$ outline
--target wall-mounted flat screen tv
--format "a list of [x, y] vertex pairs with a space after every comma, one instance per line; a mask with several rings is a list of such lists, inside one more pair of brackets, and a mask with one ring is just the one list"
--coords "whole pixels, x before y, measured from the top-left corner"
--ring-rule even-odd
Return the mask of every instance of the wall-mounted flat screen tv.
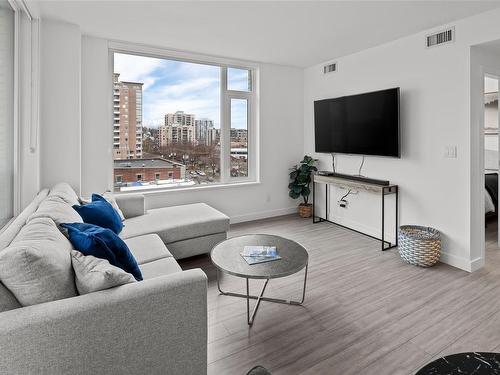
[[381, 156], [400, 157], [400, 134], [399, 103], [400, 91], [398, 87], [384, 90], [354, 95], [315, 101], [314, 106], [315, 140], [315, 151], [319, 153], [338, 153]]

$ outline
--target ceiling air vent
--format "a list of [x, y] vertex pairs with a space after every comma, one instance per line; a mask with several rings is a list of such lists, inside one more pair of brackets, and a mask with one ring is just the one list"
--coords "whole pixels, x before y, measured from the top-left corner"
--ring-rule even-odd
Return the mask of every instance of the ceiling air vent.
[[453, 27], [446, 30], [440, 31], [440, 32], [429, 35], [426, 36], [426, 47], [428, 48], [436, 46], [453, 42], [455, 38], [455, 28]]
[[323, 73], [326, 74], [331, 73], [337, 71], [337, 63], [336, 62], [328, 64], [323, 67]]

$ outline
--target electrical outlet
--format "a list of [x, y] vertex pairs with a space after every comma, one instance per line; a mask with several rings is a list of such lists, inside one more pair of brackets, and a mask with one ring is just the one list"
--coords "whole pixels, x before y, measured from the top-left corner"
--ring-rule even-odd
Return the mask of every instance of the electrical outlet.
[[455, 145], [447, 145], [449, 146], [445, 146], [443, 152], [443, 156], [446, 158], [457, 158], [457, 146]]
[[347, 208], [348, 203], [349, 202], [344, 199], [343, 199], [338, 202], [339, 206], [339, 207], [343, 208]]

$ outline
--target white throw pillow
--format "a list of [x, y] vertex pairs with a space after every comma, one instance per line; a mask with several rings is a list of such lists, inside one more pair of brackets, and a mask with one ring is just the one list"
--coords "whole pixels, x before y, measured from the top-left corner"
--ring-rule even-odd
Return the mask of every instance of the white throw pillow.
[[75, 281], [77, 289], [80, 295], [86, 294], [102, 290], [111, 288], [129, 283], [136, 282], [136, 281], [132, 274], [128, 273], [121, 269], [110, 264], [108, 260], [94, 257], [90, 255], [86, 256], [78, 251], [74, 250], [71, 253], [73, 267], [75, 275]]
[[120, 217], [123, 222], [125, 219], [123, 212], [122, 212], [117, 203], [113, 193], [108, 191], [106, 191], [102, 196], [109, 202], [118, 214]]
[[51, 219], [42, 217], [32, 220], [24, 226], [8, 247], [0, 252], [0, 279], [3, 283], [23, 306], [27, 306], [76, 296], [76, 292], [73, 271], [71, 264], [71, 243], [63, 235]]

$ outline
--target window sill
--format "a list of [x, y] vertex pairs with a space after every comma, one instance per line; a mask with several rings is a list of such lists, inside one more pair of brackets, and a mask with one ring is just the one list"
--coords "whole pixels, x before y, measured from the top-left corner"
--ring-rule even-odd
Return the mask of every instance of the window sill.
[[136, 195], [140, 194], [145, 196], [152, 195], [156, 195], [168, 193], [183, 192], [195, 191], [216, 190], [220, 190], [228, 188], [232, 188], [252, 186], [256, 186], [262, 184], [259, 180], [257, 181], [250, 181], [229, 183], [219, 184], [215, 184], [199, 186], [189, 187], [167, 188], [162, 188], [146, 190], [140, 190], [128, 192], [114, 192], [115, 195]]

